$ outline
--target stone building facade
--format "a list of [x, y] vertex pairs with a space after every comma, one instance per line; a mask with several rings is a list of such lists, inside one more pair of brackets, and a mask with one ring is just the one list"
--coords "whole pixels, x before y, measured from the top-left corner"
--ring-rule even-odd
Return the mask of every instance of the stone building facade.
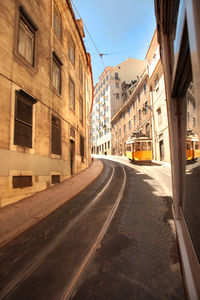
[[148, 63], [149, 69], [149, 78], [148, 83], [150, 94], [151, 116], [152, 130], [153, 160], [166, 162], [170, 163], [170, 149], [169, 142], [168, 121], [168, 117], [166, 101], [165, 87], [163, 67], [162, 66], [160, 56], [160, 50], [159, 45], [157, 41], [157, 29], [153, 36], [150, 46], [148, 50], [145, 58]]
[[0, 68], [0, 90], [1, 96], [0, 106], [1, 110], [0, 123], [1, 128], [0, 147], [1, 166], [0, 171], [0, 207], [9, 204], [40, 190], [44, 189], [77, 173], [88, 166], [90, 162], [89, 148], [89, 118], [92, 101], [92, 79], [90, 57], [86, 52], [82, 39], [84, 34], [81, 20], [76, 20], [69, 0], [33, 0], [29, 1], [23, 0], [2, 0], [0, 4], [0, 55], [1, 59]]
[[135, 81], [130, 85], [124, 86], [124, 90], [122, 94], [124, 104], [116, 113], [112, 118], [111, 122], [112, 134], [112, 155], [126, 155], [126, 142], [129, 137], [136, 133], [141, 133], [146, 135], [151, 138], [151, 115], [149, 94], [148, 83], [148, 69], [146, 68], [140, 76], [138, 76], [136, 81]]

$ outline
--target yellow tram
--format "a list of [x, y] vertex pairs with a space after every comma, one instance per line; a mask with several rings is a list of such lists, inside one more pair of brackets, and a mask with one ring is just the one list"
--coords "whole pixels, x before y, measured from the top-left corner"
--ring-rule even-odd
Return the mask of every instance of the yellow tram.
[[194, 160], [199, 158], [200, 157], [199, 142], [199, 138], [195, 135], [191, 135], [187, 136], [186, 153], [186, 160]]
[[152, 140], [147, 137], [143, 136], [139, 137], [134, 137], [126, 141], [126, 156], [129, 160], [134, 161], [148, 161], [152, 160]]

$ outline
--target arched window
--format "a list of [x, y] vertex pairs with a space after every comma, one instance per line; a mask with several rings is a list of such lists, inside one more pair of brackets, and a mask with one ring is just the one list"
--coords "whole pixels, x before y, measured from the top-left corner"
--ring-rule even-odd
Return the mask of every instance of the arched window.
[[148, 122], [146, 125], [146, 134], [149, 134], [150, 132], [150, 124]]

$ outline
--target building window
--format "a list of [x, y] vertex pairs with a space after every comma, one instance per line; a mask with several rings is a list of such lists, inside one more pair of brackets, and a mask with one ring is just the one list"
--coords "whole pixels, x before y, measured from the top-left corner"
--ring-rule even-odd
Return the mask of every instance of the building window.
[[147, 90], [147, 84], [145, 82], [144, 87], [144, 94], [146, 94]]
[[80, 149], [81, 161], [84, 162], [84, 137], [80, 135]]
[[144, 110], [145, 110], [145, 114], [149, 113], [148, 112], [148, 102], [146, 100]]
[[159, 81], [158, 74], [155, 80], [155, 87], [156, 93], [159, 89]]
[[196, 107], [195, 100], [192, 104], [193, 108], [194, 113], [196, 109]]
[[126, 125], [124, 125], [124, 133], [126, 133]]
[[75, 112], [75, 85], [71, 78], [69, 78], [69, 92], [70, 104], [70, 108], [72, 108]]
[[32, 186], [32, 176], [13, 176], [13, 188], [23, 188], [27, 187]]
[[116, 93], [116, 99], [119, 99], [119, 93]]
[[133, 105], [133, 109], [135, 109], [135, 99], [132, 104]]
[[129, 105], [128, 110], [129, 116], [130, 114], [130, 107]]
[[150, 133], [150, 124], [148, 122], [146, 125], [146, 134], [149, 135]]
[[72, 39], [73, 38], [70, 38], [69, 43], [69, 55], [70, 61], [71, 61], [74, 66], [75, 64], [75, 45]]
[[123, 112], [123, 117], [125, 120], [125, 112]]
[[110, 147], [110, 141], [108, 141], [108, 150]]
[[138, 103], [140, 103], [140, 93], [138, 93]]
[[136, 123], [136, 117], [135, 115], [133, 121], [134, 119], [134, 126]]
[[117, 81], [115, 84], [116, 89], [117, 88], [119, 88], [119, 83]]
[[196, 120], [194, 116], [193, 118], [193, 127], [197, 126], [196, 125]]
[[51, 183], [53, 184], [60, 183], [60, 175], [52, 175], [51, 178]]
[[118, 80], [119, 79], [118, 74], [119, 73], [115, 73], [115, 80]]
[[158, 119], [158, 125], [159, 127], [162, 123], [162, 117], [161, 112], [161, 108], [159, 108], [157, 109]]
[[24, 91], [21, 90], [16, 92], [16, 98], [15, 117], [14, 138], [14, 145], [18, 145], [23, 147], [32, 148], [32, 119], [33, 104], [37, 101], [29, 95], [24, 92]]
[[60, 119], [52, 115], [52, 124], [51, 141], [51, 152], [54, 154], [61, 155], [61, 124]]
[[82, 85], [83, 85], [83, 67], [81, 61], [79, 61], [79, 78]]
[[141, 121], [141, 110], [139, 110], [139, 121]]
[[187, 121], [189, 124], [190, 120], [190, 114], [191, 113], [187, 112]]
[[21, 13], [19, 21], [18, 44], [18, 51], [33, 67], [34, 65], [34, 56], [35, 40], [35, 36], [36, 30], [25, 17], [22, 13]]
[[131, 120], [129, 120], [129, 131], [131, 128]]
[[82, 124], [83, 122], [83, 100], [81, 96], [80, 95], [79, 102], [79, 118], [81, 122]]
[[61, 35], [61, 16], [59, 11], [55, 3], [55, 2], [54, 0], [54, 4], [53, 19], [53, 27], [54, 31], [59, 39], [60, 39]]
[[60, 60], [55, 53], [56, 52], [53, 52], [53, 56], [52, 69], [52, 85], [55, 90], [60, 94], [61, 94], [61, 68], [62, 64]]

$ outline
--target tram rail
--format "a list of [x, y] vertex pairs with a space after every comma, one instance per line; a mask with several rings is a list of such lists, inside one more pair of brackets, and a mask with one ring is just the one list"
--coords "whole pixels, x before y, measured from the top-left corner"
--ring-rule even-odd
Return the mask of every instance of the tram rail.
[[[29, 261], [1, 290], [0, 295], [0, 299], [4, 299], [8, 297], [14, 293], [15, 295], [15, 290], [20, 289], [24, 282], [29, 279], [46, 260], [65, 242], [66, 242], [68, 234], [74, 230], [77, 226], [81, 226], [82, 222], [87, 222], [87, 216], [91, 211], [97, 207], [98, 203], [102, 203], [101, 202], [102, 197], [106, 199], [106, 193], [108, 192], [109, 188], [113, 181], [114, 177], [119, 176], [116, 173], [116, 169], [112, 166], [111, 174], [107, 182], [101, 190], [77, 216], [57, 235], [55, 239], [46, 245], [40, 253], [31, 259]], [[116, 199], [115, 199], [114, 203], [108, 205], [109, 207], [106, 212], [107, 216], [106, 221], [101, 224], [100, 232], [97, 233], [97, 237], [90, 248], [90, 249], [80, 263], [77, 271], [77, 268], [67, 280], [69, 283], [66, 288], [62, 287], [60, 290], [61, 294], [61, 299], [69, 299], [71, 294], [78, 283], [80, 278], [99, 245], [112, 219], [122, 197], [123, 192], [125, 187], [126, 178], [126, 174], [124, 168], [120, 167], [123, 171], [123, 181]]]

